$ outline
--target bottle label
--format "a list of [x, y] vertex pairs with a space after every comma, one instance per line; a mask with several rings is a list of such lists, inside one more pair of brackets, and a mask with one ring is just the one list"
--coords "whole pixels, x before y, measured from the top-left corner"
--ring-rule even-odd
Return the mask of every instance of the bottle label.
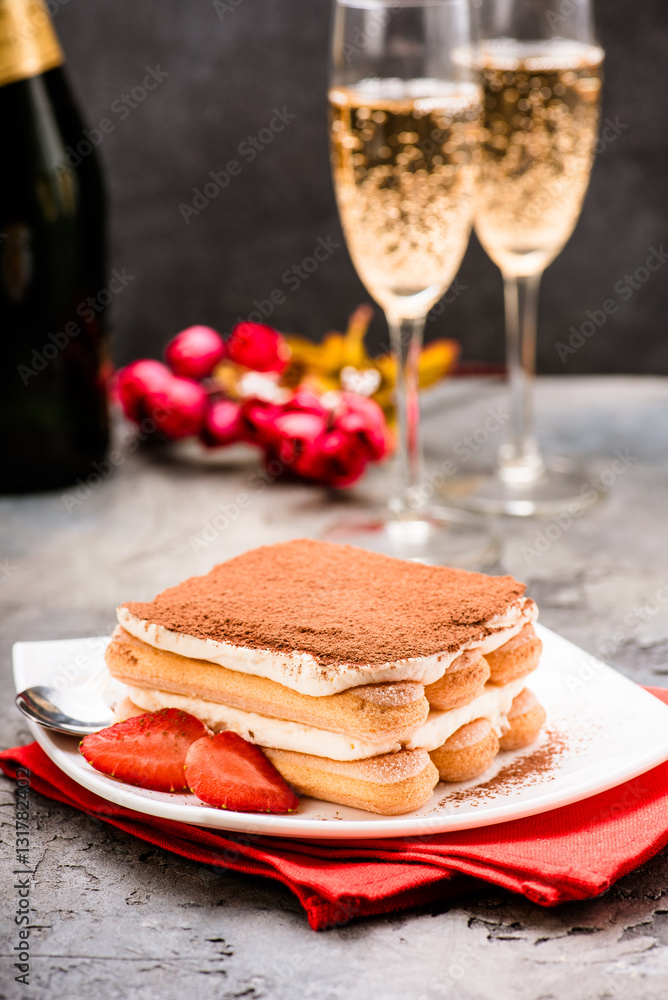
[[64, 62], [64, 56], [51, 22], [49, 15], [42, 0], [0, 0], [0, 86], [39, 74], [60, 65]]

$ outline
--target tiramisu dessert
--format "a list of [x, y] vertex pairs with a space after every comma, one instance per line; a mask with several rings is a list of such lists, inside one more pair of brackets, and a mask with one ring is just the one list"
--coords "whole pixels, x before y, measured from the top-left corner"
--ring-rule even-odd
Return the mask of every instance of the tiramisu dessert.
[[110, 673], [127, 686], [127, 698], [116, 710], [119, 719], [172, 708], [194, 716], [215, 733], [232, 732], [258, 747], [296, 793], [384, 814], [406, 813], [428, 802], [439, 779], [448, 782], [474, 778], [489, 768], [499, 750], [521, 748], [536, 739], [546, 714], [526, 686], [526, 676], [537, 666], [542, 646], [532, 627], [538, 611], [517, 580], [402, 561], [345, 546], [316, 541], [299, 540], [255, 549], [162, 592], [152, 602], [127, 602], [118, 609], [118, 625], [105, 656]]

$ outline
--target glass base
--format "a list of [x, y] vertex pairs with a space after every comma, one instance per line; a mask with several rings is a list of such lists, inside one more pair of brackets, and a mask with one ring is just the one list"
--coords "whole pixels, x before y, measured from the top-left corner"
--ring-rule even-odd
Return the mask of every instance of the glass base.
[[336, 522], [320, 536], [329, 541], [351, 545], [394, 557], [435, 565], [444, 565], [471, 570], [490, 567], [498, 561], [500, 553], [500, 543], [493, 533], [476, 519], [456, 511], [434, 508], [419, 512], [395, 515], [385, 508], [360, 511]]
[[552, 457], [545, 459], [543, 472], [530, 482], [504, 482], [498, 472], [474, 474], [467, 477], [456, 477], [443, 484], [441, 491], [450, 503], [462, 509], [484, 514], [500, 514], [516, 516], [546, 516], [566, 512], [575, 517], [599, 501], [607, 492], [604, 485], [591, 471], [569, 460]]

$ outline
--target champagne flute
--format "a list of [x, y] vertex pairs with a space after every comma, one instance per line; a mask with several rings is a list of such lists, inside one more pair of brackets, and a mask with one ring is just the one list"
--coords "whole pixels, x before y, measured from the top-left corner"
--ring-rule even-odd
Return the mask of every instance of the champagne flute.
[[333, 179], [342, 226], [353, 263], [367, 290], [384, 309], [397, 362], [397, 440], [395, 460], [396, 488], [387, 510], [362, 512], [335, 525], [325, 537], [405, 558], [470, 567], [492, 562], [498, 553], [495, 540], [480, 524], [462, 514], [426, 506], [419, 433], [418, 364], [426, 315], [453, 281], [468, 243], [473, 216], [482, 94], [471, 59], [460, 58], [471, 42], [468, 0], [334, 0], [332, 71], [329, 98]]
[[552, 0], [478, 0], [480, 36], [475, 60], [482, 77], [485, 103], [476, 231], [484, 249], [501, 270], [504, 282], [510, 417], [506, 439], [498, 453], [496, 472], [451, 482], [445, 489], [460, 506], [481, 512], [525, 515], [558, 513], [576, 505], [580, 511], [598, 500], [601, 492], [590, 489], [590, 474], [571, 460], [542, 456], [535, 434], [533, 409], [538, 295], [542, 272], [564, 248], [576, 225], [588, 185], [597, 140], [604, 51], [595, 42], [590, 0], [572, 0], [558, 5]]

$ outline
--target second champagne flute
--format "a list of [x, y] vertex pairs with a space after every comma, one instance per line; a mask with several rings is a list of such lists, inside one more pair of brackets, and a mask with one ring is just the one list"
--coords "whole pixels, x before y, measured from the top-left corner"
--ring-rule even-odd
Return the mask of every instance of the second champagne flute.
[[459, 267], [469, 239], [474, 207], [477, 145], [482, 107], [481, 94], [470, 59], [460, 58], [471, 46], [468, 0], [334, 0], [332, 85], [329, 94], [333, 178], [341, 220], [351, 258], [365, 287], [385, 311], [397, 365], [396, 405], [397, 409], [396, 488], [386, 511], [360, 513], [335, 526], [326, 537], [402, 557], [469, 567], [491, 563], [497, 552], [494, 540], [478, 523], [438, 508], [427, 508], [421, 499], [423, 479], [419, 427], [418, 363], [426, 314], [447, 290]]
[[500, 448], [495, 472], [476, 474], [450, 484], [453, 500], [463, 507], [480, 512], [525, 516], [554, 514], [574, 508], [581, 511], [600, 497], [600, 492], [591, 488], [591, 470], [570, 460], [542, 455], [535, 435], [533, 409], [538, 293], [543, 271], [563, 249], [577, 224], [590, 176], [598, 133], [603, 53], [595, 41], [590, 0], [571, 0], [557, 8], [552, 0], [480, 0], [480, 36], [476, 60], [484, 88], [484, 123], [476, 230], [483, 247], [502, 272], [504, 283], [510, 414], [505, 443]]

